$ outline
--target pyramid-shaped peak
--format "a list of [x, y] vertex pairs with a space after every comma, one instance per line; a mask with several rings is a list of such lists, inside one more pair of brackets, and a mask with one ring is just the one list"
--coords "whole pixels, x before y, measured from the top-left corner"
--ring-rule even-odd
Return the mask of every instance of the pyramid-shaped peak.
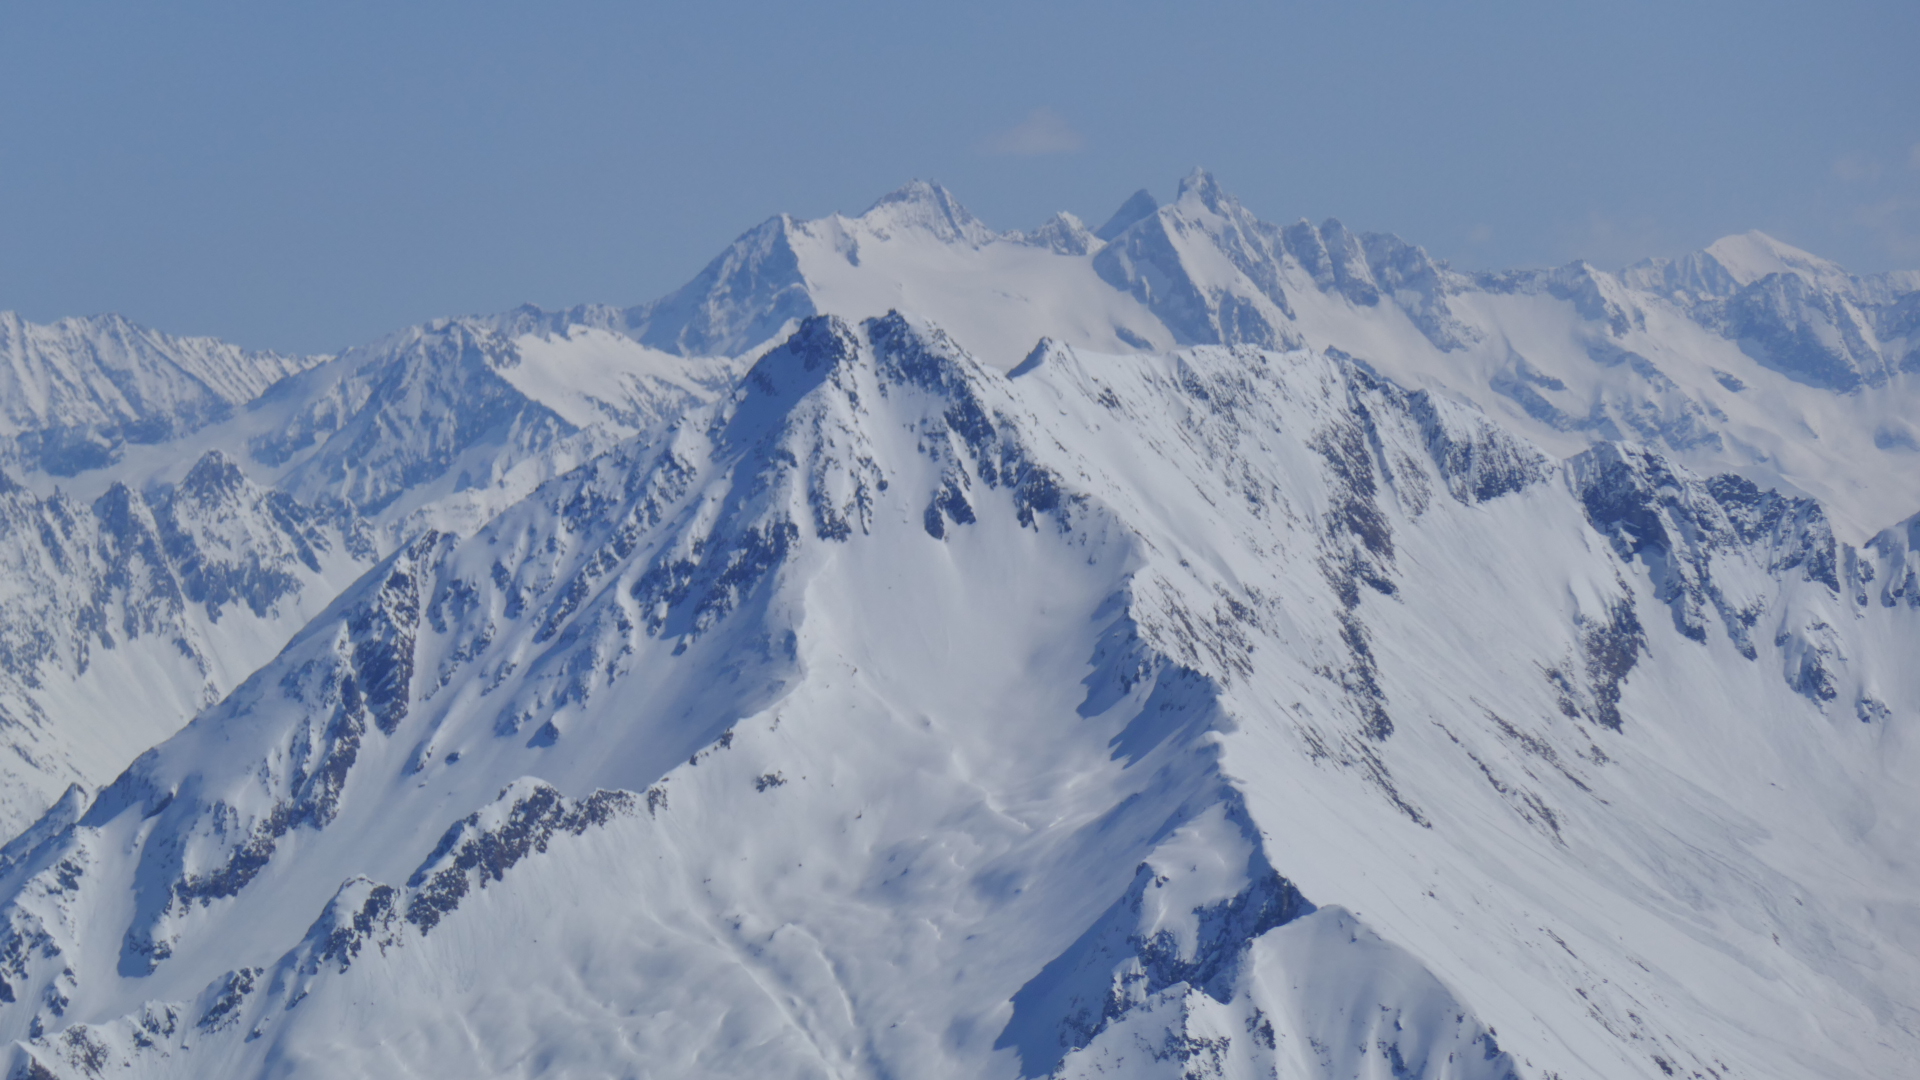
[[1758, 230], [1722, 237], [1706, 248], [1705, 252], [1718, 262], [1738, 284], [1743, 286], [1775, 273], [1794, 273], [1818, 283], [1844, 285], [1848, 278], [1846, 271], [1836, 264], [1776, 239]]
[[859, 217], [862, 222], [883, 229], [888, 227], [924, 231], [947, 243], [965, 243], [977, 246], [994, 238], [995, 233], [973, 215], [938, 182], [916, 179], [879, 199]]
[[1094, 235], [1104, 241], [1110, 241], [1139, 221], [1155, 213], [1159, 207], [1159, 203], [1147, 189], [1142, 188], [1129, 197], [1102, 226], [1094, 231]]
[[181, 492], [200, 502], [213, 502], [239, 491], [246, 486], [244, 471], [218, 447], [207, 451], [187, 473], [180, 486]]
[[876, 200], [865, 213], [869, 214], [880, 208], [898, 204], [921, 204], [940, 205], [954, 201], [952, 195], [939, 182], [915, 178]]
[[1184, 203], [1194, 199], [1208, 210], [1219, 213], [1238, 205], [1237, 200], [1223, 189], [1209, 171], [1197, 165], [1180, 183], [1176, 201]]

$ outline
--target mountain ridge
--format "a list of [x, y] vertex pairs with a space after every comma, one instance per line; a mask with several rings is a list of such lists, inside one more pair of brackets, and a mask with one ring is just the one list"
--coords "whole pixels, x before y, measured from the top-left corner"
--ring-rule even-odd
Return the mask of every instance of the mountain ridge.
[[909, 185], [879, 201], [869, 214], [912, 213], [914, 224], [835, 216], [808, 223], [777, 216], [747, 234], [685, 287], [663, 300], [626, 309], [582, 308], [546, 316], [552, 326], [585, 321], [682, 354], [751, 351], [815, 312], [869, 318], [895, 308], [918, 311], [947, 327], [993, 364], [1010, 370], [1043, 336], [1105, 351], [1151, 351], [1204, 343], [1326, 348], [1370, 360], [1403, 384], [1432, 387], [1473, 402], [1565, 456], [1598, 439], [1652, 441], [1706, 472], [1736, 470], [1761, 484], [1820, 498], [1856, 540], [1872, 535], [1892, 517], [1872, 503], [1920, 504], [1907, 455], [1920, 451], [1912, 374], [1920, 363], [1920, 274], [1853, 275], [1770, 238], [1742, 235], [1717, 242], [1737, 274], [1709, 250], [1609, 273], [1579, 262], [1551, 270], [1463, 273], [1390, 234], [1355, 234], [1335, 221], [1277, 226], [1254, 219], [1204, 170], [1195, 170], [1171, 204], [1133, 197], [1096, 235], [1057, 220], [1032, 234], [972, 231], [963, 239], [944, 217], [958, 202], [935, 184]]
[[[25, 1008], [0, 1008], [21, 1064], [65, 1076], [120, 1060], [152, 1075], [257, 1070], [273, 1054], [320, 1072], [370, 1068], [372, 1043], [340, 1042], [339, 1009], [371, 979], [432, 980], [449, 936], [503, 917], [533, 936], [605, 934], [605, 906], [545, 893], [517, 864], [536, 859], [571, 890], [607, 888], [613, 851], [675, 853], [665, 878], [700, 888], [647, 888], [631, 963], [701, 970], [740, 1009], [757, 999], [712, 967], [746, 962], [805, 1003], [790, 1020], [756, 1012], [758, 1037], [699, 1044], [740, 1067], [1079, 1077], [1140, 1060], [1138, 1046], [1167, 1048], [1168, 1075], [1250, 1075], [1296, 1050], [1330, 1076], [1372, 1067], [1500, 1078], [1583, 1061], [1607, 1075], [1663, 1075], [1673, 1067], [1784, 1076], [1834, 1065], [1755, 1023], [1800, 1000], [1762, 980], [1731, 983], [1704, 959], [1785, 937], [1791, 982], [1859, 995], [1892, 1020], [1905, 985], [1822, 950], [1822, 934], [1880, 934], [1792, 862], [1737, 841], [1721, 852], [1749, 885], [1714, 892], [1737, 916], [1673, 906], [1725, 863], [1675, 863], [1674, 842], [1629, 829], [1649, 800], [1690, 829], [1734, 828], [1761, 804], [1670, 801], [1666, 769], [1733, 799], [1714, 742], [1658, 703], [1688, 671], [1712, 664], [1760, 715], [1815, 719], [1769, 729], [1786, 743], [1879, 730], [1843, 702], [1916, 700], [1890, 654], [1836, 615], [1866, 575], [1856, 553], [1807, 563], [1803, 512], [1735, 486], [1709, 491], [1650, 453], [1562, 466], [1462, 407], [1321, 354], [1207, 346], [1162, 357], [1096, 356], [1056, 344], [1013, 379], [973, 360], [931, 325], [897, 315], [857, 325], [818, 316], [756, 362], [733, 396], [661, 442], [630, 440], [465, 539], [427, 535], [381, 565], [229, 701], [137, 766], [7, 875], [7, 990]], [[881, 973], [949, 954], [905, 930], [894, 960], [869, 958], [873, 919], [932, 918], [966, 953], [988, 981], [941, 1005]], [[579, 1037], [582, 1013], [502, 1030], [496, 1052], [604, 1069], [630, 1052]], [[904, 1015], [887, 998], [975, 1017], [958, 1041], [860, 1036]], [[1424, 682], [1435, 622], [1491, 630], [1490, 611], [1515, 621], [1489, 640], [1446, 649], [1455, 678]], [[1571, 878], [1520, 885], [1481, 846], [1486, 829]], [[59, 931], [117, 882], [148, 898], [95, 933]], [[1658, 959], [1608, 941], [1619, 904], [1672, 937]], [[1492, 935], [1511, 920], [1545, 920], [1573, 967], [1519, 963], [1549, 934]], [[1351, 864], [1345, 835], [1415, 858], [1419, 874]], [[688, 1009], [681, 981], [606, 986], [624, 1000]], [[529, 979], [562, 977], [574, 946], [514, 953]], [[1004, 741], [1053, 748], [981, 792]], [[1041, 582], [1060, 610], [1025, 625], [1002, 614]], [[913, 785], [842, 757], [864, 743], [915, 771]], [[1528, 1005], [1473, 972], [1490, 947], [1504, 979], [1528, 971]], [[1347, 812], [1307, 836], [1285, 826], [1329, 798]], [[670, 945], [669, 926], [714, 926], [714, 945]], [[1504, 656], [1532, 657], [1538, 673], [1520, 685], [1503, 674]], [[1743, 1012], [1715, 1014], [1685, 1003], [1738, 993]], [[1910, 621], [1906, 606], [1853, 605], [1865, 619]], [[721, 881], [718, 852], [755, 852]], [[1068, 813], [1073, 829], [1012, 827]], [[1652, 869], [1696, 884], [1647, 888]], [[107, 858], [130, 839], [145, 857]]]
[[139, 734], [104, 723], [129, 692], [99, 673], [37, 722], [99, 752], [85, 777], [25, 772], [43, 814], [0, 851], [0, 1019], [14, 1076], [487, 1075], [506, 1072], [1074, 1077], [1895, 1077], [1920, 1049], [1920, 956], [1905, 839], [1920, 810], [1905, 732], [1920, 703], [1908, 657], [1920, 632], [1920, 495], [1883, 467], [1903, 460], [1905, 277], [1860, 278], [1756, 234], [1668, 263], [1464, 275], [1392, 236], [1260, 221], [1199, 170], [1167, 205], [1137, 194], [1097, 231], [1063, 213], [1030, 233], [993, 233], [935, 183], [913, 182], [855, 218], [769, 219], [661, 301], [441, 320], [317, 361], [153, 450], [59, 478], [26, 462], [0, 492], [0, 555], [33, 569], [14, 606], [68, 593], [100, 638], [60, 639], [46, 616], [14, 614], [0, 688], [84, 646], [97, 673], [177, 635], [192, 719], [146, 704]]

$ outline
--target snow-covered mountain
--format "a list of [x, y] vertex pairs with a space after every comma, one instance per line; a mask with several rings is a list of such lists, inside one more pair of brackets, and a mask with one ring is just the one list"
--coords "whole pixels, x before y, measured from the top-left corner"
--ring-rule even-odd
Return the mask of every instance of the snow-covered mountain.
[[1614, 274], [1579, 262], [1556, 270], [1470, 274], [1452, 270], [1396, 236], [1354, 232], [1334, 221], [1283, 226], [1259, 221], [1205, 172], [1196, 171], [1164, 207], [1141, 191], [1096, 231], [1063, 214], [1032, 233], [993, 233], [938, 186], [917, 181], [855, 218], [771, 219], [737, 241], [687, 286], [662, 300], [625, 310], [587, 307], [547, 316], [554, 324], [585, 323], [617, 330], [660, 349], [691, 355], [748, 351], [784, 334], [798, 318], [821, 312], [866, 319], [895, 309], [918, 312], [946, 328], [985, 362], [1010, 370], [1042, 337], [1109, 352], [1161, 351], [1177, 345], [1229, 344], [1342, 350], [1400, 383], [1471, 401], [1556, 454], [1573, 454], [1596, 440], [1648, 442], [1703, 472], [1736, 471], [1761, 483], [1821, 499], [1848, 535], [1861, 540], [1885, 524], [1888, 507], [1920, 506], [1920, 389], [1920, 272], [1860, 277], [1757, 233], [1730, 237], [1679, 261], [1653, 261]]
[[50, 325], [29, 324], [11, 312], [0, 312], [0, 440], [5, 440], [5, 463], [66, 477], [119, 460], [133, 446], [162, 443], [231, 414], [277, 380], [318, 363], [322, 358], [251, 352], [208, 338], [177, 338], [139, 327], [115, 315], [66, 319]]
[[58, 493], [44, 498], [8, 481], [0, 492], [0, 559], [5, 587], [0, 593], [0, 719], [11, 754], [0, 760], [0, 823], [10, 835], [30, 822], [69, 785], [98, 786], [117, 773], [142, 746], [164, 738], [275, 654], [291, 628], [318, 614], [336, 592], [364, 572], [377, 553], [366, 525], [254, 485], [231, 460], [211, 450], [178, 483], [139, 493], [119, 483], [88, 503]]
[[[54, 567], [17, 594], [75, 597], [130, 628], [131, 611], [159, 611], [224, 678], [218, 699], [95, 795], [76, 787], [0, 852], [0, 1032], [13, 1043], [9, 1076], [1904, 1077], [1920, 1057], [1920, 873], [1911, 855], [1920, 688], [1920, 489], [1908, 490], [1899, 419], [1914, 361], [1911, 276], [1860, 278], [1756, 234], [1622, 272], [1460, 274], [1393, 237], [1257, 221], [1202, 173], [1169, 206], [1137, 194], [1100, 229], [1063, 214], [1030, 233], [996, 233], [934, 185], [916, 184], [857, 218], [774, 219], [745, 237], [683, 290], [635, 309], [526, 310], [428, 325], [293, 373], [230, 414], [128, 460], [60, 479], [29, 468], [5, 494], [12, 565]], [[163, 630], [35, 658], [96, 695], [41, 724], [131, 754], [174, 723], [105, 675]]]
[[[686, 361], [583, 326], [555, 334], [515, 332], [495, 319], [437, 322], [337, 356], [298, 361], [252, 355], [201, 339], [171, 339], [112, 318], [38, 326], [3, 317], [19, 380], [6, 402], [26, 420], [0, 446], [16, 476], [0, 471], [0, 557], [8, 587], [0, 598], [0, 736], [14, 752], [0, 755], [0, 832], [11, 837], [76, 782], [88, 789], [107, 783], [138, 754], [233, 689], [378, 558], [426, 528], [470, 531], [550, 478], [623, 438], [658, 429], [680, 409], [718, 393], [737, 368], [731, 360]], [[96, 458], [47, 457], [49, 431], [101, 449]], [[126, 395], [85, 401], [62, 395], [71, 386], [128, 386]], [[99, 403], [147, 409], [131, 421]], [[38, 397], [20, 386], [54, 386]]]

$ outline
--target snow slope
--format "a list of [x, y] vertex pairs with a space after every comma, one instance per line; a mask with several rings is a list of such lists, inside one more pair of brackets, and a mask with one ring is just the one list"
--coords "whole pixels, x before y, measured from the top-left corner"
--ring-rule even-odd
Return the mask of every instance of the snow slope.
[[108, 782], [144, 747], [166, 737], [272, 657], [293, 630], [320, 612], [333, 595], [365, 571], [377, 553], [366, 526], [253, 484], [232, 461], [214, 451], [201, 458], [179, 483], [139, 493], [117, 484], [88, 504], [57, 493], [45, 499], [9, 482], [0, 492], [0, 722], [12, 753], [0, 757], [0, 827], [10, 836], [26, 826], [72, 783], [91, 788]]
[[104, 465], [125, 455], [128, 444], [158, 444], [224, 417], [280, 379], [325, 359], [251, 352], [208, 338], [176, 338], [139, 327], [115, 315], [65, 319], [47, 326], [28, 323], [12, 312], [0, 312], [0, 438], [7, 441], [9, 464], [37, 467], [63, 477]]
[[1065, 213], [1028, 232], [996, 233], [936, 184], [911, 183], [857, 217], [768, 220], [658, 302], [437, 321], [331, 357], [291, 359], [153, 333], [110, 316], [39, 327], [0, 316], [9, 380], [0, 390], [0, 833], [0, 1018], [15, 1075], [494, 1075], [1730, 1077], [1907, 1076], [1917, 1055], [1913, 654], [1920, 601], [1919, 273], [1860, 276], [1755, 232], [1637, 267], [1461, 274], [1394, 236], [1260, 221], [1198, 170], [1167, 205], [1140, 191], [1096, 230]]
[[1, 854], [0, 1018], [21, 1075], [467, 1075], [1781, 1077], [1905, 1075], [1918, 1040], [1910, 724], [1920, 696], [1910, 665], [1920, 604], [1912, 521], [1856, 547], [1837, 539], [1821, 507], [1729, 476], [1704, 479], [1649, 448], [1608, 443], [1561, 462], [1467, 408], [1324, 353], [1217, 346], [1119, 355], [1048, 342], [1010, 374], [972, 358], [928, 322], [894, 314], [860, 324], [819, 316], [756, 360], [733, 393], [548, 482], [469, 537], [424, 533], [373, 568], [261, 670], [85, 806], [72, 799]]
[[[29, 346], [14, 353], [61, 371], [48, 357], [99, 359], [92, 376], [130, 357], [164, 374], [198, 371], [202, 396], [155, 418], [157, 391], [134, 401], [152, 407], [137, 424], [169, 426], [167, 440], [129, 450], [126, 433], [65, 400], [58, 425], [14, 434], [17, 480], [0, 471], [0, 564], [7, 569], [0, 607], [0, 738], [13, 752], [0, 755], [0, 835], [13, 836], [73, 784], [98, 788], [271, 657], [375, 560], [429, 527], [469, 532], [532, 489], [621, 439], [655, 431], [686, 406], [711, 399], [730, 380], [736, 362], [667, 356], [603, 331], [578, 326], [555, 334], [468, 319], [417, 328], [278, 378], [289, 365], [199, 340], [180, 342], [109, 319], [16, 329]], [[79, 431], [112, 450], [94, 467], [70, 476], [27, 453], [46, 430]], [[57, 354], [45, 342], [56, 338], [71, 347]]]
[[[374, 552], [385, 555], [429, 528], [466, 535], [552, 477], [716, 398], [756, 356], [820, 311], [859, 321], [899, 307], [949, 328], [991, 367], [1014, 370], [1042, 338], [1106, 353], [1160, 352], [1189, 343], [1331, 350], [1403, 385], [1476, 405], [1555, 455], [1572, 456], [1597, 441], [1642, 441], [1701, 473], [1738, 472], [1761, 485], [1819, 499], [1841, 536], [1857, 545], [1920, 503], [1914, 372], [1920, 359], [1920, 278], [1897, 274], [1862, 278], [1757, 233], [1728, 238], [1685, 258], [1608, 273], [1580, 264], [1549, 271], [1462, 275], [1394, 236], [1353, 232], [1336, 222], [1279, 226], [1259, 221], [1202, 171], [1166, 206], [1140, 191], [1097, 230], [1063, 214], [1027, 233], [995, 233], [935, 184], [911, 183], [857, 217], [775, 218], [742, 237], [682, 290], [632, 309], [532, 310], [425, 324], [335, 356], [297, 359], [250, 353], [203, 339], [173, 339], [108, 316], [41, 327], [0, 319], [11, 382], [0, 388], [0, 466], [45, 505], [98, 504], [117, 483], [142, 496], [180, 483], [195, 463], [216, 452], [254, 483], [372, 535]], [[77, 662], [71, 708], [35, 688], [35, 662], [11, 661], [15, 711], [112, 748], [81, 769], [45, 765], [31, 738], [4, 738], [24, 757], [0, 768], [0, 829], [34, 816], [70, 779], [96, 786], [232, 679], [186, 680], [153, 715], [113, 735], [90, 730], [119, 697]], [[196, 662], [243, 674], [331, 598], [332, 584], [256, 626], [244, 655]], [[15, 522], [15, 564], [65, 565], [34, 512]], [[98, 590], [79, 571], [59, 589]]]
[[1108, 352], [1161, 351], [1178, 343], [1337, 348], [1401, 382], [1472, 402], [1555, 453], [1570, 454], [1602, 439], [1651, 442], [1701, 472], [1738, 471], [1760, 483], [1820, 498], [1851, 539], [1863, 542], [1903, 508], [1919, 505], [1920, 403], [1920, 274], [1859, 276], [1758, 233], [1730, 237], [1681, 260], [1650, 262], [1614, 274], [1579, 262], [1556, 270], [1471, 274], [1454, 271], [1394, 235], [1352, 232], [1337, 221], [1279, 226], [1256, 219], [1209, 175], [1197, 170], [1164, 207], [1141, 191], [1096, 231], [1063, 214], [1031, 233], [994, 233], [937, 185], [915, 181], [856, 218], [773, 219], [746, 234], [685, 287], [658, 301], [625, 310], [592, 307], [543, 315], [549, 325], [592, 324], [683, 355], [736, 354], [764, 347], [816, 312], [863, 320], [896, 308], [917, 311], [966, 341], [985, 363], [1011, 370], [1041, 337]]

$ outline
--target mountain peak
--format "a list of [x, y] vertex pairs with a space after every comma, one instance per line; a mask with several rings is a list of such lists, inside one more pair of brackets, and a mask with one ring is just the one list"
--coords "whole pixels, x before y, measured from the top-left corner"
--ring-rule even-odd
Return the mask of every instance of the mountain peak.
[[1774, 273], [1794, 273], [1820, 283], [1844, 286], [1849, 277], [1845, 270], [1836, 264], [1785, 243], [1758, 230], [1723, 237], [1707, 247], [1704, 251], [1721, 264], [1738, 284], [1743, 286]]
[[1222, 189], [1211, 173], [1203, 167], [1196, 166], [1180, 183], [1176, 201], [1185, 203], [1190, 197], [1209, 210], [1217, 213], [1224, 212], [1224, 208], [1237, 205], [1237, 200]]
[[180, 490], [201, 501], [212, 502], [227, 494], [240, 490], [247, 483], [240, 467], [218, 448], [207, 450], [188, 472], [180, 486]]
[[1046, 248], [1062, 255], [1086, 255], [1101, 243], [1076, 215], [1063, 211], [1055, 214], [1038, 228], [1030, 232], [1009, 234], [1008, 238], [1029, 246]]
[[858, 220], [883, 229], [888, 226], [925, 231], [946, 243], [962, 242], [976, 247], [994, 238], [994, 232], [974, 216], [937, 182], [916, 179], [878, 199]]
[[[0, 456], [0, 751], [0, 929], [0, 1074], [60, 1080], [266, 1074], [290, 1061], [344, 1075], [489, 1075], [516, 1061], [555, 1075], [873, 1075], [1250, 1080], [1278, 1073], [1472, 1080], [1541, 1076], [1906, 1076], [1920, 1040], [1898, 1002], [1920, 1000], [1911, 927], [1858, 898], [1920, 896], [1920, 869], [1886, 856], [1900, 836], [1859, 823], [1913, 820], [1920, 627], [1920, 385], [1920, 296], [1883, 274], [1826, 289], [1830, 265], [1756, 232], [1616, 277], [1588, 267], [1456, 274], [1393, 234], [1265, 222], [1196, 169], [1169, 206], [1140, 191], [1094, 237], [1064, 212], [1029, 232], [991, 233], [935, 182], [914, 181], [855, 217], [768, 218], [667, 298], [641, 307], [432, 321], [266, 384], [252, 355], [209, 343], [0, 318], [0, 406]], [[62, 489], [52, 466], [92, 472]]]
[[1100, 228], [1094, 231], [1095, 236], [1104, 241], [1110, 241], [1139, 221], [1153, 214], [1159, 207], [1159, 203], [1147, 189], [1142, 188], [1129, 197]]
[[868, 208], [867, 213], [884, 206], [903, 203], [938, 203], [952, 199], [951, 195], [939, 182], [915, 178], [892, 191], [880, 197]]

